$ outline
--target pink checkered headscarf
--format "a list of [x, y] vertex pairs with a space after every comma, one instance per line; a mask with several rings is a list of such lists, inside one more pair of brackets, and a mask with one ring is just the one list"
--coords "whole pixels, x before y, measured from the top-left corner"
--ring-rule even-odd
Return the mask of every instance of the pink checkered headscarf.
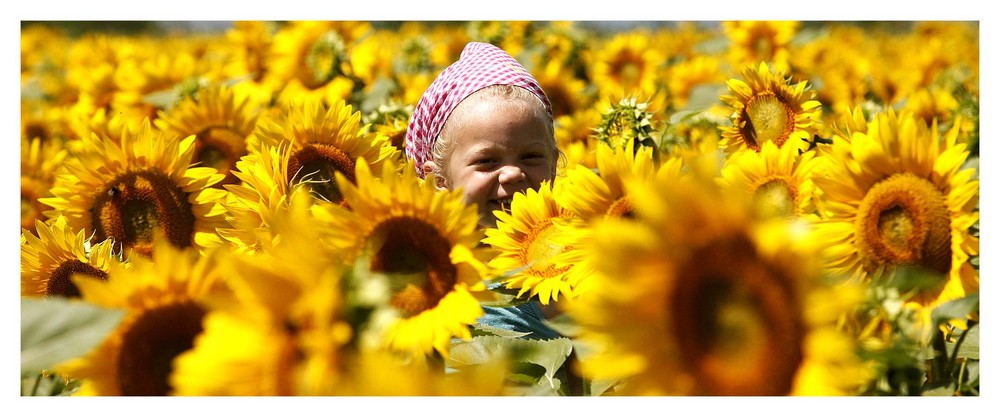
[[418, 174], [423, 177], [422, 165], [432, 158], [432, 148], [449, 116], [461, 101], [480, 89], [493, 85], [510, 85], [524, 88], [540, 99], [550, 117], [552, 116], [551, 104], [537, 81], [525, 68], [506, 52], [492, 44], [477, 42], [469, 42], [463, 50], [459, 59], [441, 72], [424, 93], [414, 109], [407, 131], [405, 141], [405, 152], [408, 158], [413, 160]]

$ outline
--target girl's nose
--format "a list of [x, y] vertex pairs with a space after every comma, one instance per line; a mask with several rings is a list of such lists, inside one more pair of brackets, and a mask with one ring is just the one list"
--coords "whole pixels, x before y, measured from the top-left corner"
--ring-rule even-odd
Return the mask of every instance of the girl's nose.
[[500, 168], [499, 182], [503, 184], [516, 183], [524, 180], [525, 176], [524, 172], [521, 168], [516, 165], [506, 165]]

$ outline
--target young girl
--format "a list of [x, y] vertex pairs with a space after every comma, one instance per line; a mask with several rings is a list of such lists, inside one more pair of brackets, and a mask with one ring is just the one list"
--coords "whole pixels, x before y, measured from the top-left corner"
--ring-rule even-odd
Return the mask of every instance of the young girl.
[[[478, 205], [481, 227], [493, 227], [497, 224], [493, 210], [509, 210], [513, 195], [531, 188], [537, 190], [545, 180], [553, 181], [561, 154], [556, 144], [550, 102], [533, 76], [519, 63], [504, 51], [488, 43], [471, 42], [465, 47], [458, 60], [441, 72], [425, 92], [415, 107], [405, 138], [405, 150], [407, 157], [413, 160], [420, 176], [435, 175], [439, 187], [450, 189], [463, 188], [465, 203]], [[527, 339], [549, 339], [561, 336], [543, 323], [544, 319], [556, 314], [555, 309], [543, 310], [539, 303], [532, 301], [508, 308], [485, 307], [486, 313], [480, 322], [486, 325], [528, 333]]]
[[459, 60], [440, 73], [418, 102], [407, 130], [405, 152], [413, 160], [420, 175], [434, 174], [440, 187], [450, 189], [463, 188], [466, 203], [478, 205], [481, 227], [493, 227], [497, 222], [493, 210], [508, 210], [514, 193], [540, 188], [542, 181], [554, 179], [560, 154], [554, 136], [551, 104], [538, 83], [520, 64], [504, 51], [490, 44], [474, 42], [467, 44]]

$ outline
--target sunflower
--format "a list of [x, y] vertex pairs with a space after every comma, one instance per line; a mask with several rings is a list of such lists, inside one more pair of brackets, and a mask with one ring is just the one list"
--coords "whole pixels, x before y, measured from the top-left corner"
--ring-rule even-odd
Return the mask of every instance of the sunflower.
[[202, 330], [202, 320], [206, 312], [203, 302], [210, 294], [219, 277], [216, 262], [219, 256], [203, 256], [191, 248], [175, 248], [161, 238], [154, 243], [156, 247], [150, 258], [138, 257], [131, 259], [128, 264], [111, 263], [106, 281], [83, 278], [73, 278], [85, 301], [102, 307], [125, 310], [125, 317], [118, 327], [96, 348], [85, 356], [71, 360], [59, 366], [59, 370], [73, 378], [85, 380], [78, 394], [107, 396], [128, 395], [169, 395], [173, 389], [169, 381], [174, 357], [191, 348], [194, 339]]
[[813, 179], [825, 197], [817, 202], [821, 216], [818, 226], [827, 242], [827, 267], [834, 273], [855, 281], [890, 279], [900, 267], [913, 267], [926, 270], [940, 280], [920, 290], [910, 301], [928, 309], [946, 301], [979, 291], [979, 274], [968, 262], [970, 256], [978, 255], [979, 239], [968, 231], [978, 220], [979, 182], [974, 168], [961, 169], [969, 153], [965, 144], [957, 143], [958, 127], [953, 127], [941, 138], [936, 123], [929, 127], [909, 112], [896, 113], [890, 109], [876, 116], [865, 129], [854, 131], [850, 140], [835, 135], [831, 151], [831, 165], [827, 174]]
[[779, 74], [771, 73], [767, 64], [762, 61], [756, 69], [752, 66], [745, 67], [741, 74], [746, 81], [731, 78], [728, 82], [730, 95], [720, 96], [721, 100], [733, 110], [732, 126], [724, 129], [721, 146], [725, 147], [726, 153], [731, 154], [740, 149], [751, 149], [759, 152], [762, 143], [773, 140], [780, 148], [787, 145], [805, 150], [817, 129], [815, 123], [819, 120], [822, 109], [819, 102], [812, 99], [816, 92], [809, 90], [808, 82], [804, 81], [792, 85]]
[[656, 165], [654, 161], [652, 148], [644, 147], [634, 150], [634, 144], [630, 142], [622, 149], [616, 150], [604, 142], [597, 146], [597, 172], [579, 165], [573, 170], [568, 172], [560, 192], [554, 196], [558, 205], [568, 210], [578, 217], [588, 221], [594, 219], [607, 217], [618, 218], [627, 218], [632, 216], [633, 208], [630, 197], [626, 194], [624, 186], [624, 177], [632, 177], [652, 180], [656, 172]]
[[50, 190], [54, 183], [56, 169], [62, 164], [68, 153], [59, 140], [52, 140], [44, 141], [40, 138], [29, 139], [21, 137], [21, 185], [20, 192], [21, 212], [20, 216], [21, 228], [33, 231], [37, 220], [44, 220], [43, 213], [49, 209], [38, 200], [42, 198], [51, 196]]
[[564, 174], [563, 170], [568, 170], [579, 164], [592, 169], [596, 168], [596, 150], [600, 142], [596, 135], [595, 128], [601, 121], [602, 115], [595, 107], [587, 107], [577, 111], [573, 114], [556, 117], [554, 121], [554, 132], [559, 148], [566, 156], [566, 167], [559, 166], [559, 177]]
[[744, 193], [752, 198], [755, 213], [762, 218], [781, 216], [801, 218], [814, 213], [813, 201], [814, 185], [812, 178], [822, 160], [814, 158], [816, 152], [810, 151], [800, 154], [798, 149], [790, 146], [779, 148], [772, 142], [764, 142], [759, 153], [748, 150], [741, 151], [732, 156], [722, 169], [721, 185], [724, 189], [739, 193]]
[[315, 201], [303, 192], [291, 196], [289, 203], [275, 210], [272, 227], [284, 238], [271, 248], [253, 256], [239, 255], [223, 257], [220, 269], [229, 273], [222, 286], [206, 303], [209, 308], [204, 320], [204, 331], [195, 338], [192, 348], [177, 357], [170, 380], [176, 395], [331, 395], [332, 387], [343, 379], [344, 362], [357, 334], [346, 320], [341, 279], [343, 271], [337, 251], [325, 244], [309, 208]]
[[592, 53], [590, 78], [594, 85], [598, 86], [600, 96], [618, 97], [633, 96], [652, 96], [660, 89], [657, 83], [658, 77], [658, 67], [664, 60], [659, 50], [650, 44], [650, 35], [644, 31], [634, 31], [616, 35], [600, 48]]
[[465, 205], [460, 191], [437, 190], [432, 178], [419, 180], [412, 166], [402, 168], [402, 173], [392, 164], [384, 164], [376, 177], [364, 158], [358, 158], [355, 183], [339, 172], [336, 180], [350, 209], [332, 205], [319, 206], [327, 209], [322, 223], [348, 263], [360, 262], [371, 273], [388, 275], [390, 296], [389, 302], [401, 318], [387, 327], [383, 340], [391, 350], [421, 356], [436, 352], [447, 359], [451, 337], [471, 339], [469, 328], [483, 313], [476, 297], [487, 298], [483, 277], [488, 273], [483, 260], [488, 255], [477, 245], [481, 235], [477, 230], [478, 218], [475, 207]]
[[404, 142], [408, 126], [409, 120], [413, 112], [413, 105], [404, 105], [394, 100], [389, 99], [386, 103], [379, 105], [377, 109], [365, 118], [365, 123], [379, 135], [387, 137], [390, 144], [398, 149], [403, 149], [405, 145]]
[[654, 115], [655, 111], [650, 108], [650, 103], [633, 96], [623, 98], [617, 103], [607, 103], [601, 111], [601, 120], [598, 126], [594, 129], [595, 135], [599, 141], [607, 144], [616, 149], [622, 149], [630, 145], [636, 148], [640, 145], [654, 147], [658, 145]]
[[[518, 288], [518, 297], [528, 294], [531, 298], [536, 296], [544, 306], [551, 301], [558, 301], [560, 293], [570, 298], [574, 297], [574, 288], [586, 274], [578, 274], [573, 265], [566, 262], [565, 258], [572, 255], [574, 236], [566, 236], [570, 231], [583, 229], [583, 219], [577, 217], [569, 210], [560, 206], [554, 196], [561, 191], [554, 191], [551, 183], [545, 181], [538, 190], [530, 189], [523, 193], [515, 193], [509, 212], [493, 211], [497, 218], [497, 227], [486, 229], [483, 243], [490, 245], [500, 252], [488, 263], [493, 269], [511, 274], [502, 281], [508, 289]], [[561, 228], [557, 223], [563, 223]]]
[[175, 247], [195, 247], [201, 249], [222, 244], [215, 228], [224, 225], [224, 208], [219, 204], [226, 192], [210, 187], [224, 177], [214, 169], [207, 167], [189, 167], [194, 150], [194, 136], [183, 138], [165, 136], [154, 130], [147, 118], [136, 134], [123, 130], [120, 141], [94, 135], [82, 141], [82, 153], [66, 162], [64, 171], [57, 175], [52, 197], [39, 200], [55, 209], [44, 213], [51, 219], [63, 214], [73, 230], [84, 230], [97, 241], [113, 238], [116, 245], [148, 255], [156, 238], [166, 239]]
[[401, 152], [389, 143], [387, 137], [372, 133], [362, 133], [360, 123], [361, 115], [341, 99], [327, 108], [321, 101], [306, 99], [287, 104], [278, 117], [260, 119], [255, 135], [261, 143], [273, 147], [288, 146], [291, 153], [285, 171], [287, 175], [286, 181], [290, 183], [307, 182], [316, 198], [339, 204], [344, 202], [343, 196], [334, 179], [334, 173], [340, 172], [353, 182], [356, 160], [362, 156], [377, 170], [387, 161], [397, 159]]
[[215, 185], [219, 189], [225, 184], [232, 184], [239, 181], [233, 173], [237, 161], [247, 153], [247, 139], [253, 132], [259, 112], [259, 107], [246, 98], [239, 100], [235, 97], [232, 89], [219, 85], [198, 89], [194, 95], [183, 99], [168, 112], [159, 111], [155, 124], [165, 133], [183, 137], [195, 134], [195, 148], [192, 164], [216, 168], [225, 178]]
[[274, 77], [269, 77], [271, 64], [270, 52], [277, 27], [276, 22], [260, 21], [235, 21], [230, 29], [226, 31], [223, 52], [227, 57], [221, 71], [226, 80], [237, 80], [237, 86], [234, 90], [239, 91], [254, 100], [267, 104], [273, 98], [280, 86], [275, 83]]
[[270, 228], [273, 218], [290, 200], [290, 196], [297, 187], [290, 183], [286, 171], [290, 154], [287, 147], [273, 147], [264, 144], [260, 150], [252, 151], [236, 163], [234, 174], [239, 180], [239, 184], [232, 184], [224, 186], [229, 193], [227, 199], [221, 203], [226, 210], [225, 217], [230, 226], [216, 229], [221, 237], [236, 246], [235, 251], [240, 252], [258, 253], [269, 250], [279, 238]]
[[268, 75], [275, 79], [275, 83], [284, 86], [277, 98], [281, 101], [293, 100], [303, 97], [322, 100], [329, 104], [349, 99], [353, 89], [361, 87], [349, 59], [351, 51], [358, 40], [371, 30], [371, 23], [356, 21], [293, 21], [280, 28], [274, 36], [271, 57], [271, 67]]
[[789, 62], [790, 48], [792, 40], [798, 30], [801, 23], [797, 21], [723, 21], [721, 27], [731, 43], [729, 50], [730, 61], [735, 65], [743, 65], [748, 62], [771, 62], [776, 69], [782, 72], [790, 71]]
[[593, 102], [592, 93], [588, 89], [585, 81], [576, 77], [572, 69], [557, 60], [550, 60], [542, 66], [535, 74], [537, 81], [549, 99], [552, 104], [553, 115], [556, 119], [561, 116], [573, 114]]
[[849, 287], [838, 291], [822, 284], [815, 246], [801, 223], [754, 221], [744, 200], [717, 192], [708, 182], [660, 181], [653, 183], [630, 181], [640, 223], [608, 218], [596, 226], [596, 234], [602, 237], [592, 250], [598, 266], [587, 291], [570, 304], [568, 313], [580, 327], [579, 343], [589, 348], [580, 350], [583, 375], [598, 380], [624, 380], [620, 395], [844, 395], [862, 379], [850, 338], [835, 331], [836, 319], [857, 301], [857, 295]]
[[721, 84], [726, 80], [721, 70], [721, 63], [716, 57], [699, 55], [682, 61], [667, 68], [665, 77], [667, 81], [666, 85], [669, 92], [670, 102], [673, 109], [683, 109], [687, 106], [693, 92], [697, 87]]
[[67, 227], [66, 217], [58, 217], [48, 224], [36, 220], [35, 228], [37, 236], [27, 229], [22, 229], [21, 238], [21, 296], [45, 296], [80, 297], [80, 291], [70, 278], [75, 274], [83, 275], [97, 279], [106, 279], [111, 263], [118, 261], [117, 255], [112, 252], [112, 242], [109, 240], [93, 244], [87, 240], [83, 230], [75, 232]]

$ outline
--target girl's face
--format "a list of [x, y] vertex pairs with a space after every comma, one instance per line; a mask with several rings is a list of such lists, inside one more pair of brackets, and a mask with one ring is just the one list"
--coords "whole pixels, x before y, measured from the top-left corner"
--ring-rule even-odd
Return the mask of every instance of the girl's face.
[[539, 117], [529, 103], [507, 106], [498, 106], [488, 100], [479, 100], [465, 104], [471, 106], [466, 113], [464, 123], [449, 132], [452, 152], [442, 169], [449, 189], [463, 188], [465, 203], [479, 205], [480, 225], [484, 227], [496, 227], [496, 218], [493, 214], [494, 210], [509, 210], [513, 195], [531, 188], [538, 190], [543, 180], [552, 180], [555, 172], [555, 158], [548, 142], [552, 141], [547, 123]]

